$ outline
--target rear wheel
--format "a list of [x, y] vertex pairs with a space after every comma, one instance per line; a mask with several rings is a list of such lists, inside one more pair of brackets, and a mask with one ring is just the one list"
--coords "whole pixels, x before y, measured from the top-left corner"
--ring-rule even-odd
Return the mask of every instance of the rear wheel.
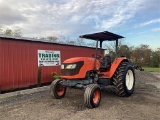
[[57, 79], [55, 80], [51, 83], [50, 89], [50, 93], [52, 98], [60, 99], [64, 97], [66, 93], [66, 87], [62, 86], [63, 85], [59, 83], [63, 80]]
[[86, 107], [90, 108], [94, 108], [99, 106], [101, 99], [101, 93], [100, 86], [97, 84], [91, 84], [87, 86], [85, 90], [84, 97], [84, 103]]
[[131, 96], [129, 95], [133, 94], [135, 83], [135, 75], [133, 67], [127, 62], [122, 62], [117, 69], [113, 77], [113, 85], [115, 88], [116, 94], [119, 96]]

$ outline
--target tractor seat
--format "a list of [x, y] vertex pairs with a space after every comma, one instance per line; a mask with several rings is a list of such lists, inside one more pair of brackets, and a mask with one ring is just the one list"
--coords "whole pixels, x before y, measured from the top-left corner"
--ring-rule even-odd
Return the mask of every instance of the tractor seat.
[[111, 64], [111, 60], [110, 56], [107, 55], [105, 56], [104, 57], [101, 61], [100, 72], [104, 72], [108, 70], [110, 68]]

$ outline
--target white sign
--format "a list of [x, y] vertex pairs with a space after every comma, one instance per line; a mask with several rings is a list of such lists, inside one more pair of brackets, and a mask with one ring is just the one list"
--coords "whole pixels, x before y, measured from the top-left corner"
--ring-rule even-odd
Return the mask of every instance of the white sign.
[[38, 66], [57, 66], [61, 64], [60, 53], [60, 51], [45, 50], [38, 50]]

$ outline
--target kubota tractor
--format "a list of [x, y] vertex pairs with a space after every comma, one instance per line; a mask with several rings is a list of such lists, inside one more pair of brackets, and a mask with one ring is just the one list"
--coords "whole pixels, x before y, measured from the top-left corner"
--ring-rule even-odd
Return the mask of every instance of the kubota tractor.
[[[96, 47], [95, 54], [92, 55], [92, 57], [78, 57], [72, 58], [65, 60], [61, 66], [61, 79], [57, 79], [53, 81], [50, 87], [51, 96], [54, 98], [59, 99], [64, 97], [66, 93], [66, 89], [67, 87], [74, 88], [78, 88], [84, 90], [84, 103], [86, 107], [90, 108], [94, 108], [99, 106], [101, 99], [101, 90], [104, 86], [108, 86], [109, 85], [114, 87], [115, 89], [116, 94], [123, 97], [125, 96], [129, 96], [133, 93], [135, 84], [135, 73], [133, 68], [129, 61], [126, 57], [118, 57], [118, 39], [124, 38], [122, 36], [106, 31], [102, 32], [83, 35], [79, 37], [94, 40], [96, 40]], [[103, 56], [102, 49], [102, 45], [103, 41], [116, 41], [116, 59], [111, 64], [111, 60], [110, 56], [106, 56], [102, 57]], [[98, 55], [98, 42], [100, 45], [100, 55]]]

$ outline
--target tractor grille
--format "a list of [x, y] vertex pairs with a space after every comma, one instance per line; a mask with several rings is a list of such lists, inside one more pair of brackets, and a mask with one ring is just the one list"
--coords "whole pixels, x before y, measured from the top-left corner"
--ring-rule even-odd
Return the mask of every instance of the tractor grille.
[[[80, 62], [71, 63], [63, 64], [64, 65], [64, 69], [61, 69], [61, 72], [62, 76], [70, 76], [78, 74], [81, 68], [84, 64], [84, 61], [80, 61]], [[70, 64], [76, 64], [76, 68], [74, 69], [66, 69], [66, 66]]]

